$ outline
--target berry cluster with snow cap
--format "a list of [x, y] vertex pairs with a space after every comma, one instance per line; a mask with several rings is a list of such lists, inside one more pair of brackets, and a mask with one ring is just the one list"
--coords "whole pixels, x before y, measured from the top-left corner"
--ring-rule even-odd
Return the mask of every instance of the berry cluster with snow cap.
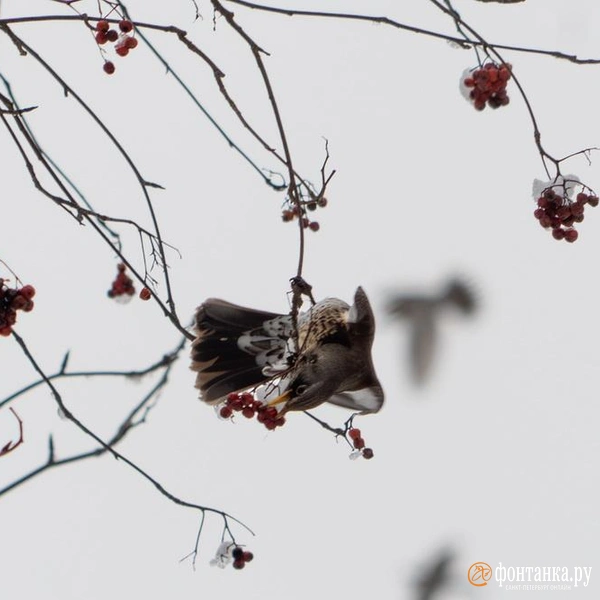
[[489, 62], [483, 66], [474, 70], [471, 74], [466, 77], [463, 76], [461, 80], [462, 87], [468, 88], [468, 97], [473, 104], [474, 108], [480, 111], [484, 109], [487, 105], [495, 109], [508, 104], [509, 98], [506, 89], [507, 84], [511, 76], [511, 72], [512, 66], [507, 63], [497, 64], [493, 62]]
[[355, 450], [350, 456], [351, 459], [355, 459], [361, 456], [366, 459], [371, 459], [374, 457], [374, 453], [372, 449], [368, 447], [365, 447], [365, 441], [362, 435], [361, 430], [357, 428], [351, 427], [348, 431], [348, 436]]
[[126, 273], [126, 266], [123, 262], [117, 265], [118, 272], [116, 277], [112, 284], [111, 289], [107, 291], [108, 298], [117, 298], [123, 301], [129, 301], [130, 297], [135, 293], [135, 288], [132, 280]]
[[7, 286], [4, 279], [0, 278], [0, 336], [9, 336], [12, 332], [12, 326], [16, 323], [17, 311], [29, 312], [34, 308], [34, 303], [32, 299], [35, 295], [36, 291], [34, 287], [30, 285], [26, 285], [20, 288], [11, 288]]
[[221, 543], [216, 553], [215, 558], [211, 560], [210, 565], [224, 568], [230, 564], [237, 570], [243, 569], [245, 565], [253, 560], [254, 556], [252, 552], [245, 550], [232, 542], [225, 541]]
[[[117, 55], [124, 57], [132, 50], [138, 46], [138, 40], [130, 34], [134, 31], [133, 23], [127, 19], [121, 19], [118, 24], [120, 33], [116, 29], [112, 29], [109, 22], [105, 19], [101, 19], [96, 23], [95, 34], [95, 39], [98, 45], [103, 45], [109, 42], [114, 44], [114, 48]], [[111, 61], [105, 61], [103, 68], [107, 74], [113, 74], [115, 71], [115, 64]]]
[[250, 392], [244, 392], [240, 394], [236, 393], [230, 393], [227, 397], [226, 402], [217, 407], [219, 416], [224, 419], [230, 419], [236, 411], [249, 419], [256, 417], [256, 420], [264, 425], [269, 430], [273, 430], [284, 425], [286, 421], [284, 416], [279, 414], [279, 412], [275, 406], [271, 406], [258, 400]]
[[568, 192], [563, 186], [556, 186], [558, 192], [552, 187], [545, 188], [537, 200], [537, 207], [534, 213], [535, 218], [539, 221], [540, 225], [546, 229], [551, 228], [553, 237], [558, 240], [565, 240], [573, 244], [578, 238], [578, 232], [574, 226], [584, 220], [585, 204], [594, 207], [598, 205], [599, 201], [598, 197], [590, 191], [590, 193], [581, 192], [577, 194], [575, 201], [570, 200]]

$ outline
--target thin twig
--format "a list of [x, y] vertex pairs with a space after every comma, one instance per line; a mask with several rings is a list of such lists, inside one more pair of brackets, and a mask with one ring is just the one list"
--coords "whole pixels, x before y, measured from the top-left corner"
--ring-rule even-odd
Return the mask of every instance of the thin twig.
[[[63, 415], [79, 429], [94, 440], [104, 451], [111, 454], [114, 458], [123, 462], [154, 486], [162, 495], [175, 504], [204, 512], [210, 512], [221, 516], [228, 526], [229, 521], [233, 521], [244, 528], [253, 535], [252, 530], [240, 520], [222, 510], [193, 503], [182, 499], [167, 490], [162, 484], [134, 462], [116, 450], [108, 443], [103, 440], [88, 427], [67, 408], [60, 394], [52, 382], [41, 368], [21, 336], [13, 330], [12, 335], [22, 350], [24, 354], [34, 369], [43, 380], [50, 390], [54, 399]], [[42, 465], [36, 472], [37, 474], [48, 467]]]

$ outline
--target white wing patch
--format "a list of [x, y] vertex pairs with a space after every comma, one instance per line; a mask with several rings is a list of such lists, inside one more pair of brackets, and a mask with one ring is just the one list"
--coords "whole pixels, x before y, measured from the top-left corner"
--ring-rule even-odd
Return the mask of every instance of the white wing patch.
[[343, 392], [335, 395], [330, 398], [329, 402], [341, 406], [366, 413], [378, 412], [383, 404], [384, 396], [382, 388], [378, 385], [374, 385], [359, 390]]

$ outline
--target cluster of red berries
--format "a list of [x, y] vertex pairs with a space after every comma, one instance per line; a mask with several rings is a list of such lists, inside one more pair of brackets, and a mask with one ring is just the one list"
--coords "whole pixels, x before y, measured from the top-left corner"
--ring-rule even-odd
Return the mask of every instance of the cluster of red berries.
[[236, 569], [243, 569], [246, 563], [253, 561], [254, 556], [252, 552], [243, 550], [240, 546], [236, 546], [232, 551], [231, 555], [233, 559], [232, 567]]
[[311, 221], [306, 215], [306, 211], [315, 211], [319, 207], [324, 208], [327, 204], [327, 200], [325, 197], [321, 197], [315, 200], [310, 200], [302, 202], [302, 210], [296, 204], [290, 209], [284, 209], [282, 212], [282, 220], [285, 222], [289, 222], [297, 218], [302, 218], [302, 223], [304, 228], [308, 228], [315, 232], [319, 230], [321, 225], [316, 221]]
[[551, 188], [546, 188], [537, 201], [538, 208], [534, 211], [534, 215], [544, 228], [552, 228], [552, 236], [558, 240], [564, 239], [568, 242], [572, 243], [578, 239], [578, 233], [574, 227], [574, 223], [581, 223], [584, 219], [584, 212], [586, 203], [593, 207], [598, 205], [599, 199], [596, 195], [582, 192], [578, 193], [575, 202], [571, 201], [566, 194], [562, 195], [556, 192]]
[[227, 419], [231, 418], [234, 412], [241, 412], [243, 416], [249, 419], [256, 417], [258, 422], [263, 424], [269, 430], [273, 430], [285, 424], [285, 417], [279, 413], [276, 407], [265, 404], [255, 399], [252, 394], [245, 392], [240, 394], [236, 393], [231, 393], [228, 395], [224, 405], [219, 410], [219, 414], [222, 418]]
[[[99, 45], [103, 45], [108, 42], [115, 43], [115, 51], [119, 56], [124, 57], [138, 45], [138, 40], [130, 34], [134, 28], [133, 24], [130, 20], [124, 19], [120, 20], [118, 24], [120, 34], [116, 29], [112, 29], [108, 21], [104, 19], [100, 19], [96, 25], [96, 32], [95, 37], [96, 41]], [[115, 64], [111, 61], [105, 61], [103, 68], [107, 74], [112, 74], [115, 70]]]
[[463, 80], [464, 85], [472, 90], [468, 94], [475, 108], [480, 111], [484, 109], [486, 104], [495, 109], [508, 104], [509, 100], [506, 89], [507, 82], [511, 77], [511, 64], [505, 63], [500, 65], [490, 62], [484, 66], [475, 70], [471, 75]]
[[111, 289], [107, 292], [108, 298], [127, 297], [125, 298], [132, 296], [135, 292], [135, 288], [132, 280], [126, 273], [126, 265], [123, 263], [118, 263], [117, 268], [118, 272], [116, 277], [112, 284]]
[[5, 283], [4, 279], [0, 278], [0, 336], [9, 336], [12, 331], [12, 326], [16, 323], [17, 311], [22, 310], [25, 312], [30, 312], [34, 306], [33, 298], [36, 292], [34, 287], [30, 285], [26, 285], [18, 289], [9, 288]]
[[360, 452], [364, 459], [369, 459], [373, 458], [374, 454], [373, 450], [371, 448], [365, 447], [365, 441], [361, 434], [361, 430], [357, 428], [350, 428], [348, 431], [348, 436], [352, 442], [352, 444], [356, 450]]

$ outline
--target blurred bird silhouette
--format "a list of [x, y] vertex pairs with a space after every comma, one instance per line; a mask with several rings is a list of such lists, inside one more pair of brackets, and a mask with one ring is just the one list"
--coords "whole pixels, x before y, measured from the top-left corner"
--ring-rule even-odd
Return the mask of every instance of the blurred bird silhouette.
[[449, 549], [443, 549], [434, 560], [425, 567], [421, 575], [415, 585], [415, 600], [432, 600], [437, 596], [439, 591], [447, 587], [451, 580], [451, 575], [450, 571], [452, 564], [455, 559], [455, 553]]
[[458, 280], [452, 279], [437, 292], [429, 296], [425, 295], [399, 295], [391, 298], [388, 304], [388, 313], [395, 318], [408, 320], [410, 327], [409, 356], [411, 377], [416, 386], [424, 384], [430, 375], [438, 343], [438, 323], [440, 314], [447, 308], [456, 309], [468, 317], [477, 311], [477, 301], [470, 287]]
[[356, 290], [352, 306], [337, 298], [328, 298], [316, 303], [307, 311], [298, 316], [298, 348], [295, 339], [291, 315], [285, 315], [247, 308], [218, 299], [207, 299], [196, 311], [195, 322], [196, 340], [191, 344], [192, 370], [197, 372], [196, 384], [202, 400], [210, 404], [217, 404], [225, 400], [229, 393], [255, 389], [272, 381], [278, 382], [260, 398], [271, 405], [281, 405], [281, 412], [307, 410], [327, 402], [365, 413], [377, 412], [383, 404], [384, 394], [374, 369], [371, 353], [375, 329], [374, 315], [365, 292], [360, 287]]

